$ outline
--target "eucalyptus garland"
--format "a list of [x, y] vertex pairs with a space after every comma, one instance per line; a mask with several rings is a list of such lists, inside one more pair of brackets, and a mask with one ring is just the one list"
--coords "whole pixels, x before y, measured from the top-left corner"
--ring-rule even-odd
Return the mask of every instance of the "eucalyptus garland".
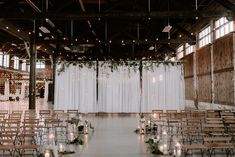
[[[123, 66], [129, 67], [128, 68], [128, 70], [133, 69], [135, 72], [139, 70], [144, 69], [149, 71], [153, 71], [154, 67], [159, 67], [160, 63], [161, 64], [169, 66], [179, 65], [183, 63], [182, 62], [164, 61], [163, 62], [150, 60], [146, 61], [136, 60], [132, 61], [122, 60], [117, 61], [115, 60], [107, 60], [105, 61], [101, 61], [100, 60], [99, 67], [103, 67], [106, 66], [110, 68], [111, 72], [118, 70], [118, 67]], [[65, 69], [69, 67], [70, 65], [77, 66], [77, 65], [81, 68], [86, 67], [90, 69], [93, 68], [95, 71], [97, 62], [95, 61], [65, 61], [61, 62], [57, 62], [57, 66], [58, 64], [60, 67], [57, 71], [57, 72], [59, 76], [61, 72], [65, 72]]]

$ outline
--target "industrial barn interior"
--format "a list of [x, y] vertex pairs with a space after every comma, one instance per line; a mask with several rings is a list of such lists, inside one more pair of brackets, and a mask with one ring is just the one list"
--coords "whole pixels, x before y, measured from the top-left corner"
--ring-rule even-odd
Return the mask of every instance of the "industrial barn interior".
[[198, 156], [229, 157], [235, 156], [235, 0], [229, 0], [84, 0], [0, 0], [0, 154], [5, 157], [25, 157], [29, 156], [46, 157], [136, 157], [172, 156], [177, 157], [185, 156], [200, 157]]

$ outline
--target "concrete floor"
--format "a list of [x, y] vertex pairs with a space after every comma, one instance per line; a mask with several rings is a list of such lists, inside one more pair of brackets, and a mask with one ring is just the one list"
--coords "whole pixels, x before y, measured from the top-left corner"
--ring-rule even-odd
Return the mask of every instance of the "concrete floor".
[[134, 131], [137, 127], [138, 123], [138, 117], [95, 117], [90, 119], [95, 128], [94, 133], [89, 134], [89, 140], [87, 144], [86, 144], [81, 152], [79, 157], [145, 157], [149, 157], [153, 156], [147, 151], [147, 146], [144, 142], [144, 137], [134, 133]]

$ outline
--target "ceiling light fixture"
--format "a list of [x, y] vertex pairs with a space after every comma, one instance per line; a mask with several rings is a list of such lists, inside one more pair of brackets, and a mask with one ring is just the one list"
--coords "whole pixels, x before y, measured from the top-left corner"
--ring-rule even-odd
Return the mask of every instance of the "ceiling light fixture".
[[154, 50], [154, 46], [150, 46], [149, 49], [150, 51]]
[[167, 33], [170, 32], [170, 31], [172, 27], [172, 25], [171, 27], [168, 23], [167, 27], [166, 25], [162, 31], [163, 32]]
[[44, 33], [48, 33], [47, 34], [51, 32], [46, 28], [47, 27], [42, 26], [38, 28]]
[[63, 48], [67, 51], [71, 51], [72, 50], [68, 47], [66, 46]]

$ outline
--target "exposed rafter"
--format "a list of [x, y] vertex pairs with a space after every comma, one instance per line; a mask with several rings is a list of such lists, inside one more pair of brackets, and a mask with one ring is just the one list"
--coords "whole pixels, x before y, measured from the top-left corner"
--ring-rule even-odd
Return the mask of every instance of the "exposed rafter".
[[234, 3], [233, 3], [228, 0], [214, 0], [217, 2], [225, 8], [234, 12], [235, 12], [235, 7]]
[[40, 13], [28, 14], [20, 13], [18, 14], [6, 12], [1, 12], [0, 14], [0, 18], [13, 19], [47, 19], [45, 18], [60, 20], [66, 20], [70, 19], [81, 20], [86, 20], [93, 19], [97, 20], [98, 18], [105, 19], [111, 19], [130, 20], [135, 20], [147, 18], [156, 19], [165, 19], [169, 17], [169, 18], [174, 19], [195, 19], [195, 17], [204, 18], [228, 17], [235, 17], [233, 12], [215, 11], [201, 11], [200, 13], [196, 11], [161, 11], [157, 12], [149, 12], [151, 13], [145, 12], [119, 12], [99, 13], [87, 13], [89, 12], [83, 13], [53, 13], [54, 12]]
[[[129, 44], [133, 44], [133, 43], [146, 45], [147, 44], [153, 44], [157, 43], [161, 44], [176, 43], [174, 44], [186, 43], [190, 43], [195, 42], [194, 40], [184, 39], [167, 39], [151, 40], [120, 40], [116, 39], [111, 42], [111, 44]], [[100, 42], [96, 41], [83, 41], [67, 40], [56, 40], [52, 39], [54, 40], [42, 40], [37, 42], [41, 43], [45, 43], [62, 44], [70, 44], [72, 43], [77, 44], [96, 44]], [[99, 43], [109, 44], [109, 41], [102, 41]]]
[[189, 38], [193, 41], [196, 41], [196, 36], [192, 34], [184, 28], [177, 24], [172, 24], [173, 26], [174, 27], [178, 30]]

